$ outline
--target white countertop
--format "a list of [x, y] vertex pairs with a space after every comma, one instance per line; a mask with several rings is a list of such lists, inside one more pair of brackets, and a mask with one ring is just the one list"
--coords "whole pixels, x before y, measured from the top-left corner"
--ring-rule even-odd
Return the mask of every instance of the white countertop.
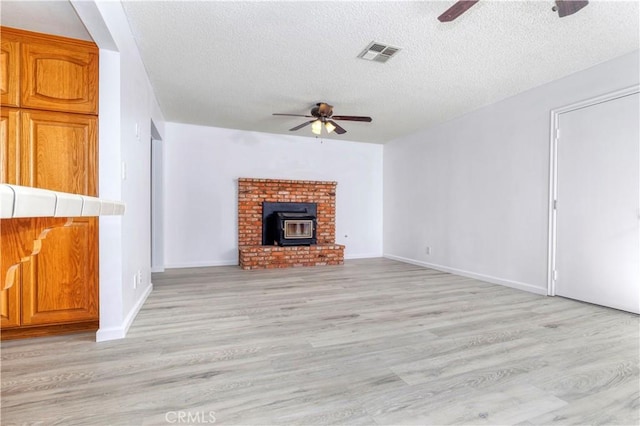
[[89, 196], [60, 192], [37, 188], [16, 185], [0, 184], [0, 219], [39, 217], [84, 217], [110, 215], [123, 215], [125, 210], [125, 204], [119, 201], [113, 201]]

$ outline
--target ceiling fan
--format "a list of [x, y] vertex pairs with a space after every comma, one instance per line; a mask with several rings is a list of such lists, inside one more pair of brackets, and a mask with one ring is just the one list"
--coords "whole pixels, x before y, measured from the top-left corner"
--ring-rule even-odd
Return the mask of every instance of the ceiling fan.
[[[560, 18], [574, 14], [589, 4], [588, 0], [555, 0], [555, 6], [551, 9], [558, 12]], [[464, 13], [480, 0], [461, 0], [458, 1], [437, 18], [441, 22], [449, 22], [454, 20]]]
[[338, 134], [343, 134], [347, 131], [333, 120], [355, 121], [364, 122], [371, 122], [373, 118], [362, 116], [348, 116], [344, 115], [338, 116], [333, 116], [333, 106], [323, 102], [319, 102], [313, 107], [310, 112], [311, 115], [289, 114], [283, 113], [272, 113], [276, 116], [287, 116], [313, 118], [313, 120], [308, 121], [290, 129], [290, 131], [296, 131], [308, 125], [312, 125], [312, 133], [320, 136], [323, 125], [329, 134], [334, 131]]

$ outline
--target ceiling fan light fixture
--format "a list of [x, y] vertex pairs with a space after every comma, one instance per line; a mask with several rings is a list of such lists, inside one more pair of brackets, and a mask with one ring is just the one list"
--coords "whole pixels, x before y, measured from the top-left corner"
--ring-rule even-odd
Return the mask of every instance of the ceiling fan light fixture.
[[321, 135], [322, 123], [323, 122], [319, 119], [317, 119], [311, 124], [312, 132], [313, 134], [317, 135]]
[[325, 127], [328, 133], [332, 133], [336, 128], [333, 124], [329, 122], [325, 122]]

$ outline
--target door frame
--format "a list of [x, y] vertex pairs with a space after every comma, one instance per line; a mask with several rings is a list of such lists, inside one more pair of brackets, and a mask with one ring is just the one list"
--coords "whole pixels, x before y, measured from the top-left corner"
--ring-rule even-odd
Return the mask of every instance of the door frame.
[[164, 216], [163, 212], [164, 196], [163, 176], [164, 170], [164, 143], [152, 119], [151, 122], [151, 127], [150, 148], [149, 152], [150, 158], [150, 223], [150, 271], [153, 273], [160, 272], [164, 272]]
[[554, 274], [556, 263], [557, 236], [556, 231], [556, 210], [555, 206], [557, 198], [557, 149], [559, 133], [558, 128], [561, 114], [581, 109], [620, 98], [640, 93], [640, 85], [638, 84], [632, 86], [570, 104], [557, 108], [551, 110], [550, 116], [549, 181], [548, 216], [548, 257], [547, 280], [547, 296], [556, 296], [555, 279]]

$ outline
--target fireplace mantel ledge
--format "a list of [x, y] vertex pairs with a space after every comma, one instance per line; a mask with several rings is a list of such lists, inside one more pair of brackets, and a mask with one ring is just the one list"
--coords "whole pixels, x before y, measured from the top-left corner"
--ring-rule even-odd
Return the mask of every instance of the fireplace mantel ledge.
[[114, 201], [88, 196], [17, 185], [0, 184], [0, 219], [47, 217], [89, 217], [109, 215], [123, 215], [125, 210], [125, 203], [118, 201]]

